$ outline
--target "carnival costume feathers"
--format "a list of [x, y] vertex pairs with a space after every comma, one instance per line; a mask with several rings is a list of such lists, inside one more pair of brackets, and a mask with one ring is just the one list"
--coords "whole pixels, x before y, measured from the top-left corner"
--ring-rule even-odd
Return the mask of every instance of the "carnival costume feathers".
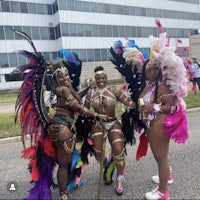
[[[157, 26], [159, 37], [150, 36], [150, 51], [149, 60], [152, 62], [157, 62], [161, 64], [162, 76], [162, 82], [170, 87], [171, 93], [177, 97], [177, 111], [174, 115], [168, 116], [163, 120], [163, 125], [169, 128], [163, 133], [169, 135], [178, 143], [184, 143], [188, 139], [187, 128], [187, 123], [185, 110], [186, 106], [183, 99], [187, 94], [187, 86], [186, 69], [184, 66], [183, 61], [176, 53], [176, 46], [170, 46], [170, 39], [167, 33], [163, 33], [163, 28], [161, 24], [159, 19], [156, 19], [155, 22]], [[143, 63], [146, 58], [142, 56], [135, 42], [130, 41], [124, 47], [121, 41], [116, 41], [113, 47], [109, 48], [113, 58], [111, 61], [116, 67], [115, 67], [121, 74], [125, 79], [128, 84], [128, 91], [133, 101], [138, 102], [139, 91], [141, 86], [141, 71]], [[133, 132], [136, 127], [140, 127], [139, 128], [138, 132], [142, 133], [140, 137], [140, 143], [138, 147], [136, 158], [138, 160], [143, 156], [145, 156], [147, 151], [148, 146], [148, 142], [147, 137], [145, 131], [145, 125], [139, 121], [138, 112], [131, 110], [132, 112], [126, 110], [126, 112], [122, 114], [122, 129], [127, 141], [127, 138], [132, 139]], [[177, 124], [181, 125], [179, 131], [177, 131]], [[132, 45], [130, 49], [130, 44]]]
[[[163, 123], [165, 129], [163, 134], [169, 135], [171, 139], [172, 139], [177, 143], [184, 143], [188, 138], [186, 111], [186, 105], [183, 99], [187, 94], [187, 86], [186, 69], [184, 65], [183, 61], [177, 54], [175, 45], [170, 45], [170, 39], [166, 32], [162, 32], [163, 30], [160, 22], [157, 18], [156, 23], [158, 29], [159, 37], [149, 36], [150, 42], [150, 53], [149, 60], [154, 63], [158, 63], [161, 68], [162, 74], [162, 78], [161, 83], [168, 85], [172, 95], [176, 97], [176, 104], [169, 114], [164, 118]], [[136, 155], [137, 160], [142, 156], [146, 155], [148, 144], [146, 138], [141, 136], [140, 141], [139, 148], [143, 149], [143, 153], [141, 154], [137, 152], [137, 157]], [[144, 131], [143, 135], [146, 133]]]
[[[21, 134], [23, 143], [25, 148], [22, 152], [22, 158], [29, 159], [29, 163], [31, 175], [31, 180], [34, 184], [34, 187], [30, 191], [29, 195], [26, 199], [51, 199], [51, 194], [50, 187], [52, 183], [52, 171], [55, 164], [56, 158], [56, 154], [52, 143], [47, 133], [47, 126], [51, 119], [49, 117], [46, 110], [43, 98], [43, 84], [47, 66], [45, 61], [43, 57], [40, 52], [37, 52], [35, 47], [33, 43], [29, 37], [25, 33], [18, 31], [14, 30], [14, 32], [20, 35], [27, 40], [31, 45], [33, 47], [34, 53], [32, 53], [25, 51], [15, 51], [21, 54], [28, 58], [30, 62], [28, 64], [14, 70], [13, 73], [20, 72], [24, 75], [24, 80], [20, 89], [19, 92], [15, 108], [16, 112], [15, 123], [19, 119], [21, 127]], [[27, 136], [30, 136], [30, 140], [31, 142], [30, 147], [26, 147], [25, 140]]]
[[[114, 46], [110, 48], [110, 51], [113, 58], [110, 60], [115, 66], [115, 67], [119, 72], [125, 80], [128, 86], [128, 92], [131, 98], [136, 104], [137, 106], [140, 84], [141, 86], [141, 75], [143, 62], [145, 61], [145, 58], [139, 49], [140, 48], [136, 45], [134, 40], [128, 40], [127, 44], [123, 45], [121, 41], [119, 40], [114, 43]], [[136, 110], [125, 109], [127, 110], [122, 114], [122, 130], [124, 134], [126, 143], [130, 143], [131, 145], [135, 142], [134, 131], [134, 129], [135, 131], [137, 126], [145, 127], [143, 123], [139, 120], [139, 112]]]
[[[18, 95], [15, 108], [16, 112], [15, 122], [19, 121], [21, 128], [21, 134], [24, 147], [24, 150], [22, 150], [22, 157], [29, 160], [29, 168], [31, 175], [31, 183], [34, 183], [34, 187], [30, 190], [29, 195], [26, 199], [52, 199], [51, 194], [50, 188], [53, 183], [52, 176], [53, 169], [56, 163], [57, 156], [55, 150], [54, 145], [47, 132], [47, 128], [51, 122], [51, 119], [48, 114], [45, 105], [43, 95], [43, 86], [47, 68], [47, 65], [41, 53], [37, 51], [31, 39], [25, 33], [18, 31], [14, 30], [15, 33], [20, 35], [29, 42], [33, 49], [34, 53], [22, 50], [15, 52], [22, 54], [29, 60], [28, 64], [15, 69], [12, 73], [20, 73], [23, 75], [24, 79]], [[82, 165], [80, 161], [80, 156], [75, 149], [73, 156], [70, 171], [68, 183], [68, 190], [81, 185], [80, 174], [82, 170]], [[74, 81], [74, 88], [79, 84], [79, 78], [81, 70], [81, 61], [76, 57], [76, 65], [75, 65], [77, 72], [76, 81]], [[30, 144], [27, 148], [26, 141], [27, 137], [30, 137]], [[68, 63], [69, 68], [72, 69], [71, 63]]]
[[77, 91], [79, 91], [81, 70], [82, 70], [82, 62], [78, 57], [78, 55], [73, 52], [70, 51], [65, 49], [60, 49], [59, 52], [64, 58], [64, 64], [67, 68], [69, 72], [70, 78], [72, 81], [72, 87]]

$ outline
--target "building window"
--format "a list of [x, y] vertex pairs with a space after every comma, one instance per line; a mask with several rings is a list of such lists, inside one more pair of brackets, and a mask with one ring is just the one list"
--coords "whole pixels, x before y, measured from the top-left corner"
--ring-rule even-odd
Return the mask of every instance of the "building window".
[[36, 4], [34, 3], [28, 3], [28, 7], [29, 13], [36, 14], [37, 12]]
[[39, 28], [40, 27], [31, 27], [32, 35], [32, 39], [35, 40], [39, 40], [40, 39]]
[[101, 61], [102, 59], [101, 58], [100, 49], [94, 49], [94, 60], [97, 61]]
[[125, 31], [125, 35], [126, 37], [130, 37], [134, 35], [131, 34], [131, 27], [130, 26], [126, 26], [124, 27]]
[[46, 6], [47, 8], [46, 7], [48, 15], [52, 15], [53, 13], [53, 9], [52, 5], [48, 5]]
[[79, 51], [79, 55], [78, 55], [81, 61], [82, 60], [83, 62], [87, 62], [87, 57], [86, 50], [84, 49], [80, 49]]
[[48, 28], [46, 27], [40, 27], [40, 39], [43, 40], [44, 39], [45, 40], [49, 39], [48, 34]]
[[49, 29], [48, 27], [48, 39], [53, 40], [55, 40], [55, 31], [54, 27], [50, 27]]
[[27, 62], [27, 60], [25, 56], [21, 54], [17, 54], [18, 61], [18, 65], [21, 66], [26, 64]]
[[67, 5], [66, 5], [68, 10], [74, 10], [75, 8], [74, 4], [74, 0], [67, 0]]
[[124, 26], [120, 26], [118, 30], [119, 34], [120, 37], [124, 37], [128, 35], [125, 35], [125, 33]]
[[[23, 37], [21, 35], [14, 33], [15, 37], [16, 40], [20, 40], [21, 39], [22, 41]], [[22, 31], [22, 27], [20, 26], [14, 26], [14, 30], [21, 31]]]
[[103, 61], [107, 61], [108, 60], [107, 49], [100, 49], [101, 55], [101, 60]]
[[23, 28], [22, 26], [22, 31], [27, 34], [30, 38], [32, 38], [31, 29], [32, 28], [24, 26]]
[[97, 3], [93, 2], [91, 2], [90, 5], [90, 11], [93, 12], [97, 12]]
[[106, 32], [105, 33], [106, 35], [104, 36], [108, 37], [112, 37], [112, 26], [111, 25], [107, 25], [106, 28]]
[[84, 36], [84, 25], [82, 24], [77, 24], [77, 35], [80, 36]]
[[4, 40], [5, 38], [4, 30], [3, 26], [0, 26], [0, 40]]
[[45, 8], [44, 4], [37, 4], [37, 13], [40, 14], [48, 14], [46, 13], [45, 12]]
[[9, 66], [12, 67], [17, 67], [17, 62], [18, 64], [17, 59], [17, 54], [15, 53], [10, 53], [8, 54], [9, 60]]
[[58, 1], [59, 9], [60, 10], [66, 10], [67, 8], [66, 0], [60, 0]]
[[105, 30], [106, 32], [105, 27], [107, 26], [103, 25], [99, 25], [99, 29], [100, 35], [101, 37], [105, 37], [106, 35]]
[[86, 1], [82, 2], [83, 11], [88, 12], [90, 11], [90, 7], [89, 4], [90, 6], [89, 2], [84, 2]]
[[[97, 5], [97, 12], [100, 13], [104, 13], [104, 5], [100, 3], [95, 4]], [[112, 9], [111, 8], [111, 10], [112, 10]]]
[[87, 49], [87, 54], [88, 62], [94, 62], [94, 53], [93, 49]]
[[55, 13], [58, 11], [58, 5], [57, 0], [53, 3], [52, 9], [54, 14]]
[[27, 3], [23, 2], [19, 2], [20, 8], [20, 12], [23, 13], [28, 13], [28, 7]]
[[68, 24], [64, 23], [66, 24], [61, 24], [61, 28], [62, 36], [69, 36], [69, 29]]
[[77, 36], [77, 33], [76, 24], [69, 24], [69, 28], [70, 36]]
[[104, 7], [105, 13], [110, 13], [111, 8], [110, 10], [110, 4], [104, 4]]
[[52, 60], [58, 57], [58, 52], [52, 52]]
[[117, 8], [118, 6], [118, 14], [123, 14], [123, 6], [119, 6], [118, 4]]
[[92, 28], [90, 24], [86, 24], [88, 25], [85, 25], [85, 36], [87, 37], [88, 36], [92, 36]]
[[113, 26], [112, 28], [113, 32], [112, 36], [113, 34], [113, 37], [118, 37], [119, 35], [118, 26]]
[[4, 27], [5, 31], [5, 36], [7, 40], [13, 40], [14, 38], [14, 33], [12, 29], [14, 27], [9, 26], [6, 26]]
[[75, 1], [74, 4], [75, 2], [75, 7], [77, 11], [82, 11], [83, 10], [82, 6], [82, 2], [80, 1]]
[[9, 1], [1, 1], [2, 8], [2, 12], [10, 12], [10, 8]]
[[61, 35], [60, 24], [58, 24], [55, 28], [55, 39], [57, 39], [57, 38], [61, 37]]
[[49, 52], [43, 52], [42, 54], [44, 58], [47, 63], [51, 61], [50, 54]]
[[13, 2], [15, 1], [11, 2], [13, 1], [10, 2], [11, 12], [19, 13], [20, 12], [19, 3], [20, 2]]
[[8, 68], [9, 67], [8, 62], [8, 58], [6, 53], [0, 53], [0, 68]]

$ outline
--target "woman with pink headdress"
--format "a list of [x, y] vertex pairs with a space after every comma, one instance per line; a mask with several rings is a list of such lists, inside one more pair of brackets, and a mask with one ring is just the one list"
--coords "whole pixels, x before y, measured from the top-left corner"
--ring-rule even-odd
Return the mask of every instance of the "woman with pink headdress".
[[186, 69], [181, 58], [175, 54], [176, 46], [170, 46], [168, 38], [166, 33], [161, 33], [159, 38], [157, 38], [150, 36], [151, 45], [150, 48], [150, 57], [144, 64], [142, 74], [142, 82], [139, 97], [139, 109], [142, 121], [146, 124], [145, 134], [146, 134], [154, 157], [158, 165], [158, 173], [159, 183], [157, 187], [150, 192], [145, 193], [146, 199], [154, 199], [152, 200], [161, 199], [165, 200], [170, 199], [169, 192], [167, 188], [167, 185], [170, 174], [170, 170], [168, 158], [169, 144], [171, 138], [177, 143], [184, 143], [188, 138], [186, 111], [186, 106], [183, 99], [187, 94], [187, 86]]

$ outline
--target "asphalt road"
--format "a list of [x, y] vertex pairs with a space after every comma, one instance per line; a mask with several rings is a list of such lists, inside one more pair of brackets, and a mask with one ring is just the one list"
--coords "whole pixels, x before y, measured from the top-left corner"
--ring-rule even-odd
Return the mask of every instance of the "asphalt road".
[[[199, 151], [200, 147], [199, 143], [200, 139], [200, 112], [198, 109], [197, 111], [188, 113], [189, 140], [183, 145], [175, 144], [172, 140], [170, 144], [170, 160], [174, 175], [174, 183], [168, 187], [171, 195], [171, 199], [200, 199], [200, 155]], [[20, 151], [22, 150], [22, 145], [20, 141], [16, 142], [5, 142], [0, 144], [0, 199], [23, 199], [28, 193], [28, 191], [31, 187], [28, 170], [27, 169], [27, 161], [21, 159]], [[125, 188], [124, 194], [120, 197], [115, 194], [114, 185], [107, 186], [103, 185], [102, 188], [101, 199], [144, 199], [144, 193], [154, 188], [155, 184], [151, 182], [151, 176], [157, 174], [157, 166], [152, 156], [150, 149], [149, 150], [147, 156], [142, 158], [138, 161], [135, 160], [135, 156], [137, 147], [137, 145], [127, 147], [127, 152], [128, 152], [126, 169], [128, 173], [126, 177]], [[97, 193], [99, 171], [99, 167], [93, 157], [90, 160], [90, 164], [85, 169], [82, 178], [84, 185], [80, 188], [71, 192], [69, 195], [70, 199], [96, 199]], [[19, 185], [17, 191], [12, 192], [7, 189], [8, 183], [11, 181], [15, 181]], [[52, 189], [53, 198], [58, 200], [58, 189]]]

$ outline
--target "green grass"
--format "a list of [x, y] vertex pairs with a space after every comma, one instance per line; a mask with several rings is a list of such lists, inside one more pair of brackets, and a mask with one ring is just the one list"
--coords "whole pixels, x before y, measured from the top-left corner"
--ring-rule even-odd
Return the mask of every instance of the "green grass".
[[17, 98], [18, 93], [9, 93], [5, 94], [0, 94], [0, 104], [7, 103], [15, 103], [15, 102]]
[[5, 114], [0, 114], [0, 138], [4, 138], [16, 136], [19, 136], [21, 132], [20, 133], [21, 129], [19, 124], [15, 124], [14, 120], [15, 116], [14, 114], [6, 113], [7, 114], [3, 113]]
[[198, 91], [196, 95], [191, 92], [189, 92], [187, 97], [184, 98], [185, 101], [188, 109], [191, 108], [193, 108], [200, 107], [200, 91]]
[[[0, 138], [4, 138], [9, 137], [18, 136], [22, 133], [20, 133], [21, 130], [19, 124], [15, 124], [14, 121], [14, 117], [15, 117], [13, 113], [9, 113], [7, 114], [0, 114]], [[184, 98], [185, 101], [188, 109], [191, 108], [200, 107], [200, 93], [199, 90], [195, 96], [193, 93], [189, 92], [187, 97]], [[5, 103], [15, 103], [15, 102], [17, 98], [17, 93], [11, 93], [9, 94], [0, 94], [0, 103], [1, 105]], [[118, 105], [117, 108], [116, 112], [118, 113], [118, 117], [123, 113], [122, 109], [120, 105]], [[52, 112], [53, 114], [53, 111]]]

